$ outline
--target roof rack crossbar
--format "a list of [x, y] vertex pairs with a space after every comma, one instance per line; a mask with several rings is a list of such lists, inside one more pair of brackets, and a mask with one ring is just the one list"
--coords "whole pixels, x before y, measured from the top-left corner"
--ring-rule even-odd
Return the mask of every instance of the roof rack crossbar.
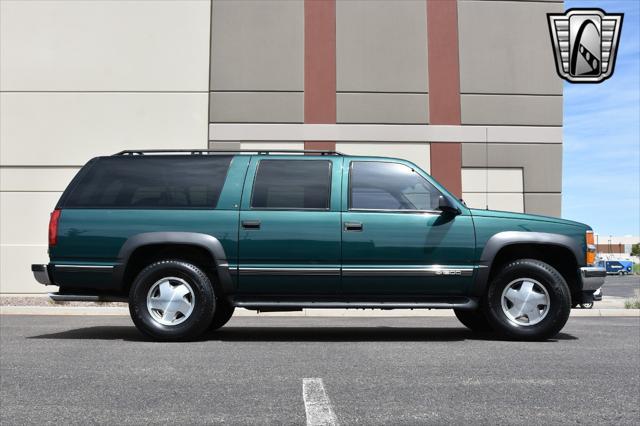
[[252, 150], [221, 150], [199, 149], [147, 149], [145, 150], [123, 150], [113, 155], [115, 156], [134, 155], [157, 154], [168, 154], [175, 153], [182, 154], [201, 155], [205, 153], [209, 154], [242, 153], [256, 153], [259, 155], [267, 155], [280, 153], [291, 154], [308, 154], [331, 155], [343, 156], [344, 154], [340, 152], [331, 150], [289, 150], [285, 149], [265, 150], [260, 149]]

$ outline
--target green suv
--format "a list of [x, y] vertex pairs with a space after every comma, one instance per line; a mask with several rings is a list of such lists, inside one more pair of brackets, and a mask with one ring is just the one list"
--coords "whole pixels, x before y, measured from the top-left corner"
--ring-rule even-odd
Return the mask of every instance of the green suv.
[[593, 267], [595, 255], [590, 226], [550, 217], [471, 209], [410, 161], [391, 158], [350, 156], [326, 151], [274, 151], [248, 152], [176, 151], [124, 151], [112, 156], [92, 159], [79, 172], [63, 194], [51, 216], [49, 228], [49, 265], [31, 265], [35, 278], [42, 284], [59, 286], [59, 292], [49, 294], [56, 301], [128, 301], [133, 322], [145, 334], [159, 340], [193, 339], [206, 330], [224, 326], [237, 307], [262, 311], [291, 311], [306, 308], [453, 309], [461, 322], [473, 331], [493, 331], [513, 339], [536, 340], [554, 337], [567, 322], [572, 304], [592, 302], [593, 292], [604, 283], [605, 269]]

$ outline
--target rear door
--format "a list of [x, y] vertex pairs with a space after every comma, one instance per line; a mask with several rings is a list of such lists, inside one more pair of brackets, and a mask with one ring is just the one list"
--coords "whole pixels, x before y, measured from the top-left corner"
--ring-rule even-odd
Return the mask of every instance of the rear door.
[[342, 158], [326, 156], [256, 156], [252, 158], [247, 175], [241, 203], [239, 239], [239, 293], [264, 295], [269, 294], [335, 294], [339, 289], [340, 277], [341, 225], [341, 176]]

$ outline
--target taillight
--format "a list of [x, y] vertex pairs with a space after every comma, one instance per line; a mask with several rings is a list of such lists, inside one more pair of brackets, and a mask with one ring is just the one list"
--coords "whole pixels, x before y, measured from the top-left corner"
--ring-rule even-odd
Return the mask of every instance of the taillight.
[[594, 236], [593, 231], [589, 230], [585, 234], [587, 249], [586, 254], [586, 258], [585, 260], [587, 265], [594, 265], [596, 258], [596, 247], [594, 243]]
[[58, 223], [61, 212], [61, 210], [56, 209], [51, 213], [50, 218], [48, 232], [48, 236], [49, 246], [51, 247], [55, 246], [57, 242], [58, 230]]

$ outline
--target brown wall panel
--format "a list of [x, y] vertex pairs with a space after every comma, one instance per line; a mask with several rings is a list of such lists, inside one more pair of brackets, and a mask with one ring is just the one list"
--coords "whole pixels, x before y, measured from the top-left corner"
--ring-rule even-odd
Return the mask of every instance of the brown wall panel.
[[451, 192], [458, 197], [461, 197], [462, 193], [461, 171], [462, 157], [461, 143], [431, 143], [431, 175], [433, 176]]
[[[427, 0], [427, 35], [429, 95], [429, 123], [437, 125], [459, 125], [461, 121], [459, 83], [459, 78], [457, 16], [457, 1], [449, 1]], [[437, 143], [431, 145], [431, 174], [450, 191], [460, 198], [462, 193], [461, 180], [461, 170], [462, 164], [461, 145], [457, 143]]]
[[[305, 28], [304, 99], [304, 123], [321, 124], [336, 123], [336, 23], [335, 0], [318, 1], [312, 0], [305, 0]], [[305, 149], [320, 149], [335, 150], [335, 142], [305, 142]]]

